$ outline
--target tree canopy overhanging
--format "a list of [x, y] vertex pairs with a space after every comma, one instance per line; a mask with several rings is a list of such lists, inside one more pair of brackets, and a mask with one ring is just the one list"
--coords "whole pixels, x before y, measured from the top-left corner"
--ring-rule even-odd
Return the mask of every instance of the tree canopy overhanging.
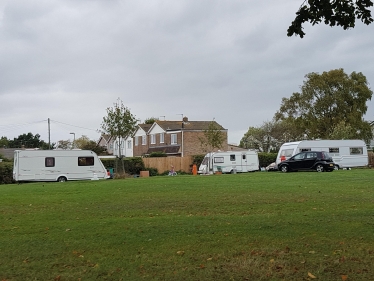
[[287, 30], [287, 36], [297, 35], [303, 38], [305, 34], [303, 30], [303, 25], [305, 22], [309, 22], [313, 25], [317, 24], [323, 21], [326, 25], [335, 26], [341, 26], [345, 30], [356, 27], [355, 26], [356, 19], [361, 20], [364, 24], [368, 25], [372, 23], [373, 19], [369, 8], [373, 6], [373, 1], [369, 0], [305, 0], [296, 13], [296, 17]]
[[289, 98], [283, 98], [281, 106], [279, 110], [275, 115], [275, 120], [284, 122], [294, 130], [293, 135], [300, 138], [315, 139], [329, 139], [340, 136], [344, 136], [348, 138], [355, 138], [367, 141], [372, 138], [372, 133], [370, 123], [362, 119], [367, 110], [366, 102], [371, 100], [373, 93], [369, 87], [366, 77], [361, 73], [352, 72], [350, 75], [346, 74], [343, 69], [335, 69], [321, 74], [315, 73], [311, 73], [307, 74], [300, 93], [295, 93]]

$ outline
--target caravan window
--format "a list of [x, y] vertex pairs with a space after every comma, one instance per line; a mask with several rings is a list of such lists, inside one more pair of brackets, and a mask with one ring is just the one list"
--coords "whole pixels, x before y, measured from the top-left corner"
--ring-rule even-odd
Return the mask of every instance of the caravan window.
[[242, 154], [242, 159], [245, 160], [246, 159], [246, 155], [244, 154]]
[[350, 148], [350, 152], [351, 156], [353, 154], [357, 155], [358, 154], [363, 154], [363, 148], [361, 147], [352, 147]]
[[214, 163], [224, 163], [224, 157], [214, 157]]
[[293, 152], [293, 149], [284, 149], [286, 150], [282, 150], [280, 156], [291, 157]]
[[45, 160], [45, 167], [54, 167], [55, 165], [55, 158], [53, 157], [46, 157]]
[[329, 153], [339, 153], [339, 148], [329, 148]]
[[94, 164], [94, 157], [78, 157], [78, 166], [93, 166]]
[[302, 148], [301, 147], [300, 152], [311, 151], [311, 148]]
[[236, 161], [235, 158], [236, 160], [235, 154], [231, 154], [230, 157], [230, 161]]

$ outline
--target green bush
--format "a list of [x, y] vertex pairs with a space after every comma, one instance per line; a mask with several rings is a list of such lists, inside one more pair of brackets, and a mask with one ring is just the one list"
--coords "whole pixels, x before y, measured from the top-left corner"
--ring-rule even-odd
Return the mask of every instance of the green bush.
[[167, 157], [166, 153], [165, 153], [161, 151], [157, 152], [153, 152], [149, 154], [149, 157]]
[[205, 156], [206, 155], [193, 155], [192, 158], [192, 164], [196, 164], [197, 166], [198, 167], [199, 167], [203, 160]]
[[157, 168], [152, 168], [153, 167], [149, 168], [145, 168], [146, 171], [149, 171], [149, 175], [152, 176], [157, 176], [159, 174]]
[[13, 176], [13, 163], [11, 162], [0, 162], [0, 184], [7, 184], [14, 183]]
[[[130, 158], [123, 158], [123, 166], [125, 170], [125, 172], [132, 175], [141, 173], [139, 172], [146, 169], [143, 161], [141, 157], [132, 157]], [[122, 170], [122, 164], [121, 159], [117, 158], [115, 159], [101, 159], [101, 160], [104, 165], [106, 169], [112, 168], [114, 169], [114, 173], [120, 173]]]
[[262, 153], [258, 153], [259, 161], [260, 168], [261, 167], [266, 167], [270, 164], [276, 161], [277, 153], [266, 153], [260, 152]]

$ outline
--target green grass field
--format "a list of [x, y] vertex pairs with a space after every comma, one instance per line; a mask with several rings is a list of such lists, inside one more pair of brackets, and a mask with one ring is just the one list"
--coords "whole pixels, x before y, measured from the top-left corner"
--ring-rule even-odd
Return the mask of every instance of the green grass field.
[[0, 240], [0, 280], [221, 280], [374, 280], [374, 170], [358, 169], [349, 171], [335, 171], [331, 173], [302, 172], [292, 173], [264, 172], [230, 175], [160, 177], [60, 183], [33, 183], [0, 186], [1, 235]]

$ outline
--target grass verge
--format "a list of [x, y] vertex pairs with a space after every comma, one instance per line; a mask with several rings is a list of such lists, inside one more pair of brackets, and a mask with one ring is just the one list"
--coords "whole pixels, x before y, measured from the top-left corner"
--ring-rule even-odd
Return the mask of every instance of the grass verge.
[[335, 171], [331, 173], [302, 172], [285, 174], [259, 172], [246, 174], [203, 176], [155, 177], [118, 180], [54, 183], [35, 183], [0, 186], [1, 235], [0, 240], [0, 280], [237, 280], [373, 280], [374, 242], [373, 182], [374, 170]]

